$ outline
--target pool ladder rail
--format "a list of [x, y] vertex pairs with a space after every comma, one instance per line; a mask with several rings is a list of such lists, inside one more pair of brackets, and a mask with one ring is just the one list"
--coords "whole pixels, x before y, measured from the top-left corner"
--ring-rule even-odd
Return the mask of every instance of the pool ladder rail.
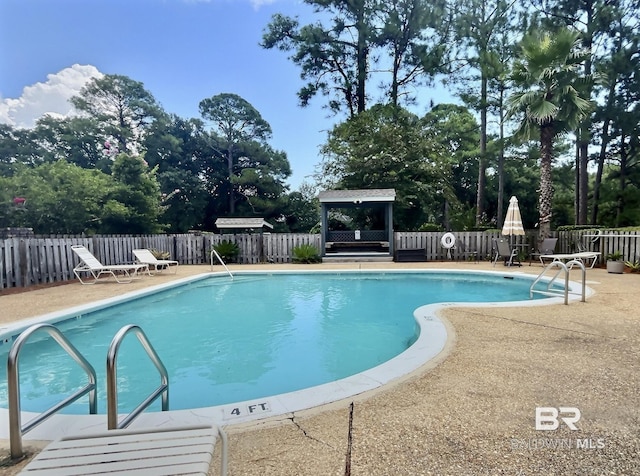
[[[533, 282], [530, 288], [530, 298], [533, 298], [533, 294], [536, 293], [548, 296], [563, 297], [565, 305], [568, 305], [569, 285], [569, 273], [574, 266], [581, 268], [581, 302], [586, 302], [586, 269], [583, 262], [577, 259], [573, 259], [564, 264], [562, 261], [554, 261], [547, 265]], [[544, 277], [546, 273], [555, 268], [559, 268], [555, 274], [548, 281], [545, 289], [534, 289], [536, 285]], [[563, 270], [564, 272], [564, 284], [563, 289], [553, 289], [552, 287], [556, 279]], [[570, 293], [574, 295], [579, 293]]]
[[[89, 414], [97, 414], [96, 374], [93, 367], [55, 326], [45, 323], [30, 326], [16, 338], [9, 352], [7, 366], [9, 425], [11, 458], [15, 459], [23, 457], [22, 436], [59, 411], [85, 395], [89, 394]], [[111, 342], [107, 356], [107, 414], [108, 430], [126, 428], [141, 413], [160, 396], [162, 396], [162, 411], [169, 411], [168, 388], [169, 384], [167, 371], [153, 347], [140, 327], [135, 325], [127, 325], [120, 329]], [[38, 331], [46, 332], [81, 366], [88, 376], [88, 383], [82, 388], [36, 417], [23, 426], [21, 422], [20, 391], [19, 384], [19, 355], [25, 343]], [[161, 375], [161, 385], [129, 414], [122, 421], [118, 422], [117, 405], [117, 384], [116, 371], [117, 357], [120, 345], [125, 336], [130, 333], [134, 333]]]
[[226, 265], [221, 257], [217, 251], [212, 247], [210, 256], [211, 270], [212, 271], [213, 271], [214, 259], [214, 255], [228, 273], [232, 280], [235, 279], [233, 275]]

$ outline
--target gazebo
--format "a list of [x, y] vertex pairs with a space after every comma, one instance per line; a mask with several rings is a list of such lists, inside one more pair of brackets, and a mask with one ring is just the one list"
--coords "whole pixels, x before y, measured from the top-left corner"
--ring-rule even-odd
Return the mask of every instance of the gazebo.
[[[356, 255], [375, 255], [389, 257], [393, 257], [393, 204], [396, 194], [395, 189], [359, 189], [355, 190], [329, 190], [320, 192], [318, 197], [321, 205], [321, 223], [322, 227], [321, 238], [322, 256], [342, 254]], [[384, 229], [329, 230], [329, 210], [334, 209], [353, 209], [367, 208], [377, 210], [383, 214]]]

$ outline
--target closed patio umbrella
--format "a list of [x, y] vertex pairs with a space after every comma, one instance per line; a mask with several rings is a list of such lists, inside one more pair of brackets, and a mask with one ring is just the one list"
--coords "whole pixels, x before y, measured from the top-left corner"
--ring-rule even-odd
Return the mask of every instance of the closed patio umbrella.
[[513, 195], [510, 199], [504, 223], [502, 230], [502, 234], [506, 236], [525, 235], [525, 232], [523, 226], [517, 198]]

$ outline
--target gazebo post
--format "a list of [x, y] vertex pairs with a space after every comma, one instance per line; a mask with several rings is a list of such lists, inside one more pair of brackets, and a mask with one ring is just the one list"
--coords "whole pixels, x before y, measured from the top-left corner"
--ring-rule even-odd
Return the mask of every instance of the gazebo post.
[[329, 230], [328, 225], [328, 208], [325, 203], [321, 203], [321, 256], [324, 256], [326, 252], [326, 243], [328, 235]]
[[393, 218], [393, 203], [389, 202], [386, 207], [385, 224], [385, 229], [388, 235], [389, 249], [389, 253], [394, 257], [394, 241]]

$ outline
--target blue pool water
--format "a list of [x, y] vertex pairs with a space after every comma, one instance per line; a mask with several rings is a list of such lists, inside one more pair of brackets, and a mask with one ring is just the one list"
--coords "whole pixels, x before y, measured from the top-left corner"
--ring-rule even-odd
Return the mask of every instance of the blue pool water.
[[[350, 376], [385, 362], [407, 349], [418, 336], [413, 311], [420, 306], [436, 302], [528, 301], [530, 280], [508, 279], [495, 275], [439, 273], [359, 273], [265, 274], [239, 275], [232, 281], [227, 277], [210, 277], [80, 316], [72, 316], [56, 325], [92, 364], [98, 375], [100, 413], [106, 412], [106, 353], [112, 338], [123, 325], [136, 324], [142, 328], [169, 370], [171, 410], [213, 406], [294, 391]], [[66, 397], [86, 382], [86, 377], [56, 343], [44, 335], [23, 347], [20, 359], [21, 400], [24, 411], [42, 411]], [[159, 385], [159, 375], [142, 350], [135, 336], [131, 334], [122, 343], [118, 360], [118, 402], [120, 412], [129, 412]], [[9, 344], [0, 347], [5, 364], [0, 370], [0, 405], [6, 408], [6, 360]], [[66, 409], [64, 413], [87, 413], [87, 402], [82, 400]], [[150, 409], [159, 410], [161, 405], [157, 401]]]

